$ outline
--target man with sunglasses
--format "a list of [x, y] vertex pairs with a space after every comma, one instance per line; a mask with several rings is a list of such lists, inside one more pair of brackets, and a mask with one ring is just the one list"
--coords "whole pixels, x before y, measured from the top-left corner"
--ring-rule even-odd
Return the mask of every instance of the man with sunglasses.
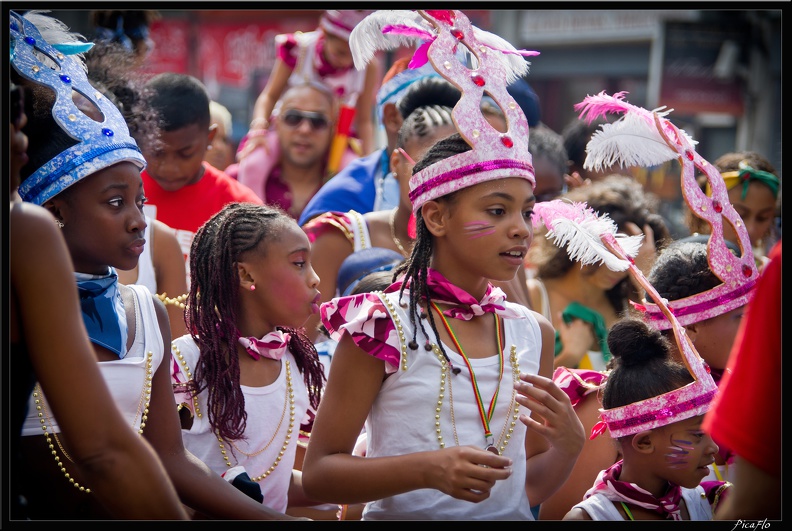
[[239, 163], [237, 176], [238, 180], [252, 189], [265, 203], [279, 206], [297, 220], [308, 202], [325, 182], [327, 174], [326, 167], [336, 119], [337, 105], [334, 95], [311, 83], [289, 87], [275, 107], [273, 126], [279, 149], [266, 151], [259, 149], [259, 156], [266, 157], [266, 161], [254, 161], [248, 156]]

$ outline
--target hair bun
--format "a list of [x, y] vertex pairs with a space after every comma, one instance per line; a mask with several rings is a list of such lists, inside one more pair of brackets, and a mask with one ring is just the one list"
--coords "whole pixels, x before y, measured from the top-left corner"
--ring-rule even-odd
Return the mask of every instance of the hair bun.
[[658, 330], [651, 329], [645, 322], [635, 319], [623, 319], [612, 326], [608, 334], [608, 346], [613, 356], [618, 358], [621, 366], [627, 367], [643, 365], [656, 358], [665, 358], [668, 354], [668, 345], [667, 341]]

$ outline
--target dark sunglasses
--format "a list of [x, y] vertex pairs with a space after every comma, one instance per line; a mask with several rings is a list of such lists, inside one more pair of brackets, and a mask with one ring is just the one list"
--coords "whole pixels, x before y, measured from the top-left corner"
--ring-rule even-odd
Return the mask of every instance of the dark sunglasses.
[[304, 112], [296, 110], [287, 110], [280, 118], [284, 124], [292, 128], [296, 128], [301, 124], [303, 120], [308, 120], [312, 129], [315, 130], [323, 130], [329, 126], [329, 121], [327, 117], [321, 113], [309, 112]]

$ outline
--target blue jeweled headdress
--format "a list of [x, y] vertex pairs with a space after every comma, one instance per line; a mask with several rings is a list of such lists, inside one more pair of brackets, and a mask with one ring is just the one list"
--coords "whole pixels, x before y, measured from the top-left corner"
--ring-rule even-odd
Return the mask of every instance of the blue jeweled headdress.
[[[16, 72], [32, 82], [49, 87], [56, 93], [56, 99], [52, 109], [52, 116], [64, 131], [79, 143], [65, 150], [40, 167], [21, 184], [18, 191], [23, 200], [41, 205], [84, 177], [123, 161], [132, 162], [142, 170], [146, 163], [134, 139], [130, 136], [127, 124], [117, 107], [90, 84], [81, 66], [72, 58], [61, 52], [45, 41], [34, 24], [12, 11], [10, 15], [10, 31], [12, 55], [11, 63]], [[82, 112], [72, 100], [72, 91], [80, 93], [101, 111], [104, 121], [96, 121]], [[50, 67], [37, 57], [36, 52], [46, 55], [56, 67]]]

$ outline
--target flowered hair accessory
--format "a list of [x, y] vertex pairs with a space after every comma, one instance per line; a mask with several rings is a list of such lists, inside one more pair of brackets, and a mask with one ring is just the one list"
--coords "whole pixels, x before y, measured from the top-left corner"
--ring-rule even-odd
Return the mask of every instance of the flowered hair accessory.
[[717, 390], [708, 366], [696, 351], [685, 330], [665, 303], [634, 262], [633, 258], [637, 252], [643, 236], [628, 236], [617, 234], [617, 226], [605, 213], [599, 216], [584, 203], [575, 203], [560, 199], [535, 204], [533, 222], [537, 227], [543, 224], [548, 230], [546, 236], [558, 246], [566, 246], [571, 258], [584, 265], [602, 262], [610, 269], [617, 271], [627, 270], [654, 299], [659, 301], [658, 306], [671, 324], [679, 350], [688, 369], [694, 378], [693, 382], [681, 388], [625, 406], [600, 411], [602, 421], [593, 426], [591, 438], [597, 437], [607, 427], [612, 438], [619, 438], [673, 423], [705, 413]]
[[319, 25], [325, 32], [333, 35], [348, 41], [353, 28], [371, 12], [370, 10], [325, 10], [321, 17]]
[[[528, 150], [528, 123], [520, 107], [506, 89], [507, 85], [527, 73], [529, 64], [523, 57], [539, 54], [532, 51], [518, 50], [502, 38], [474, 27], [462, 12], [453, 10], [404, 11], [375, 11], [352, 30], [350, 45], [356, 67], [361, 70], [378, 50], [420, 43], [410, 63], [410, 68], [417, 68], [429, 62], [438, 73], [460, 90], [462, 95], [451, 114], [457, 130], [472, 149], [435, 163], [412, 176], [410, 180], [410, 198], [416, 213], [425, 202], [488, 180], [510, 177], [526, 178], [534, 187], [535, 181], [531, 155]], [[492, 127], [481, 112], [480, 103], [485, 94], [491, 97], [505, 114], [508, 130], [504, 134]], [[459, 59], [458, 52], [463, 52], [464, 62]]]
[[[12, 11], [10, 15], [10, 32], [14, 53], [11, 63], [15, 71], [32, 82], [48, 87], [54, 91], [56, 98], [52, 108], [52, 116], [64, 131], [78, 143], [60, 153], [39, 168], [22, 183], [18, 190], [23, 200], [41, 205], [84, 177], [122, 161], [132, 162], [142, 170], [146, 163], [135, 141], [129, 134], [128, 127], [118, 108], [89, 83], [82, 65], [44, 40], [36, 26], [32, 22]], [[103, 121], [96, 121], [87, 115], [73, 102], [72, 97], [74, 90], [86, 98], [102, 113]], [[52, 67], [41, 61], [37, 54], [45, 56]]]
[[[575, 106], [589, 122], [608, 113], [623, 113], [623, 117], [612, 123], [602, 125], [600, 130], [594, 133], [587, 147], [587, 157], [584, 167], [597, 168], [618, 162], [625, 166], [645, 166], [658, 164], [676, 158], [680, 160], [682, 168], [681, 184], [684, 198], [693, 214], [707, 222], [712, 229], [707, 246], [709, 268], [723, 282], [710, 290], [674, 301], [664, 301], [679, 322], [684, 326], [717, 316], [744, 305], [751, 299], [758, 275], [748, 232], [729, 199], [727, 187], [719, 171], [694, 150], [695, 141], [665, 118], [671, 111], [662, 108], [651, 111], [632, 105], [623, 100], [625, 92], [620, 92], [611, 97], [603, 92], [595, 96], [589, 96]], [[635, 308], [643, 313], [649, 325], [656, 329], [667, 330], [673, 326], [661, 306], [645, 301], [640, 304], [632, 303]], [[742, 253], [738, 257], [729, 249], [723, 234], [724, 219], [733, 227], [738, 237]], [[702, 191], [695, 178], [696, 167], [705, 174], [711, 197]], [[656, 294], [651, 294], [653, 300], [658, 301]]]

